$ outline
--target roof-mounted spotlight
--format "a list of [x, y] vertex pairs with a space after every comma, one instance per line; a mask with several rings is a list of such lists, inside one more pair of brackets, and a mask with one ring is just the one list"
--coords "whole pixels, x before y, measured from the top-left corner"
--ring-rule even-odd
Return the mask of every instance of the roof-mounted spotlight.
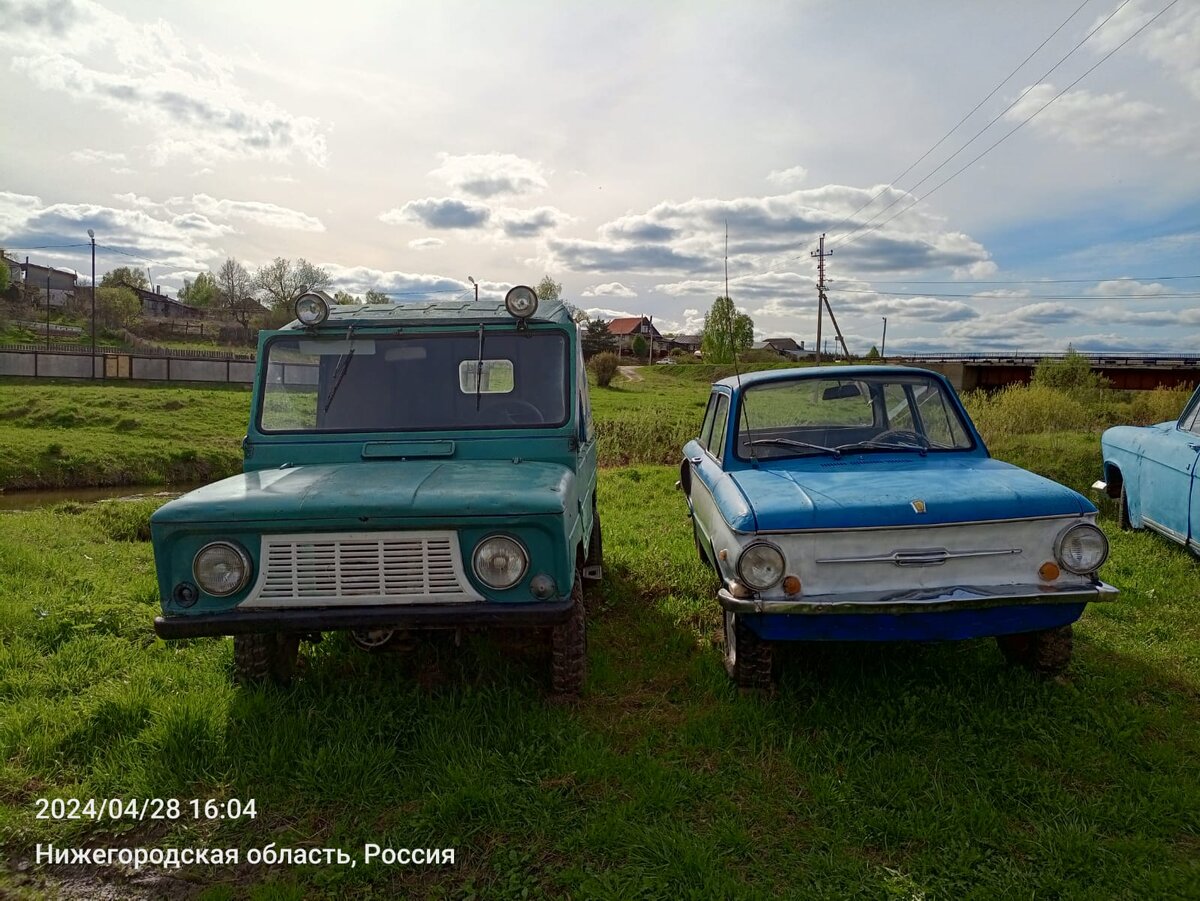
[[329, 317], [329, 301], [319, 292], [305, 292], [295, 301], [295, 311], [296, 317], [305, 327], [314, 327], [319, 325]]
[[538, 298], [534, 289], [523, 285], [519, 285], [510, 289], [505, 296], [505, 307], [510, 314], [521, 321], [527, 319], [535, 313], [538, 306]]

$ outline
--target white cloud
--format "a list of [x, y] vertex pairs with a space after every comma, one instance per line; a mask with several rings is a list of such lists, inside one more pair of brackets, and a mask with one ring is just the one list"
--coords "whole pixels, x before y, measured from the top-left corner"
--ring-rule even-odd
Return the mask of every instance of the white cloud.
[[594, 285], [584, 289], [580, 294], [584, 297], [622, 297], [627, 298], [638, 297], [637, 292], [619, 282], [611, 282], [607, 283]]
[[60, 0], [50, 13], [38, 16], [32, 4], [17, 4], [16, 15], [8, 18], [0, 43], [14, 52], [12, 67], [42, 89], [59, 92], [75, 102], [111, 111], [143, 129], [152, 160], [160, 165], [177, 156], [200, 160], [255, 158], [283, 161], [296, 157], [322, 167], [327, 159], [326, 129], [317, 119], [283, 110], [266, 100], [250, 96], [233, 76], [235, 62], [177, 34], [170, 24], [160, 19], [150, 23], [135, 22], [90, 0]]
[[1104, 297], [1137, 295], [1142, 296], [1170, 293], [1170, 289], [1158, 282], [1147, 283], [1138, 281], [1120, 280], [1100, 281], [1089, 293]]
[[315, 232], [325, 232], [325, 227], [319, 218], [289, 208], [267, 202], [218, 199], [206, 194], [195, 194], [189, 200], [174, 198], [167, 203], [176, 206], [189, 206], [209, 217], [225, 219], [241, 219], [274, 228]]
[[418, 250], [422, 250], [431, 249], [444, 246], [445, 242], [439, 238], [427, 237], [409, 241], [407, 246], [411, 249]]
[[72, 151], [70, 155], [72, 160], [86, 164], [95, 163], [113, 163], [124, 162], [127, 158], [124, 153], [108, 151], [90, 148]]
[[[1128, 50], [1159, 64], [1194, 95], [1200, 98], [1200, 7], [1185, 3], [1168, 12], [1130, 44]], [[1096, 53], [1106, 53], [1118, 46], [1151, 18], [1158, 11], [1141, 2], [1133, 2], [1119, 9], [1107, 25], [1098, 32], [1094, 40]]]
[[[1030, 127], [1078, 147], [1097, 150], [1114, 147], [1122, 147], [1159, 155], [1172, 153], [1192, 145], [1195, 139], [1195, 130], [1187, 123], [1182, 123], [1161, 108], [1144, 101], [1128, 99], [1126, 92], [1097, 94], [1081, 89], [1063, 94], [1030, 121]], [[1004, 117], [1012, 122], [1020, 121], [1035, 113], [1059, 93], [1052, 84], [1039, 84], [1030, 89]]]
[[522, 195], [547, 190], [548, 184], [544, 168], [540, 163], [508, 153], [469, 154], [457, 155], [440, 153], [441, 165], [434, 169], [429, 174], [443, 181], [455, 190], [479, 198], [489, 198], [501, 195]]
[[775, 185], [782, 187], [794, 187], [804, 182], [807, 177], [808, 173], [807, 169], [802, 166], [797, 165], [783, 170], [773, 170], [767, 176], [767, 181]]

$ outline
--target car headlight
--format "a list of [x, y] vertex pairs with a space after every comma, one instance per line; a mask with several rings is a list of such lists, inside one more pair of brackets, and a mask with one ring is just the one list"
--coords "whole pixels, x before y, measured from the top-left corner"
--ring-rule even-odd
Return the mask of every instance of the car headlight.
[[217, 597], [225, 597], [233, 594], [242, 589], [249, 580], [251, 569], [251, 561], [247, 552], [237, 544], [225, 541], [218, 541], [205, 545], [196, 555], [193, 561], [192, 571], [196, 582], [205, 593]]
[[485, 539], [478, 544], [473, 555], [473, 566], [476, 576], [485, 584], [494, 589], [507, 589], [517, 584], [523, 577], [528, 567], [528, 554], [520, 542], [508, 536], [496, 535]]
[[1056, 539], [1054, 548], [1055, 556], [1061, 566], [1069, 572], [1079, 575], [1094, 573], [1106, 560], [1109, 552], [1108, 540], [1098, 527], [1089, 523], [1077, 523], [1063, 530]]
[[785, 563], [784, 555], [778, 548], [768, 543], [760, 542], [749, 545], [741, 554], [737, 563], [737, 572], [743, 582], [755, 591], [764, 591], [776, 585], [784, 577]]
[[295, 302], [295, 313], [298, 320], [305, 326], [316, 326], [322, 323], [329, 315], [329, 306], [325, 299], [318, 294], [309, 292], [301, 295]]
[[505, 307], [511, 315], [519, 319], [524, 319], [533, 315], [538, 306], [538, 298], [535, 290], [527, 286], [515, 286], [507, 292], [505, 299]]

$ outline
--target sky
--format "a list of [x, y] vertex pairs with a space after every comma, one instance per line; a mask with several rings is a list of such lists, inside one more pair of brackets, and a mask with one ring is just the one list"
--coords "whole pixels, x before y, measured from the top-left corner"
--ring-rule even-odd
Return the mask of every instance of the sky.
[[304, 2], [0, 0], [0, 114], [7, 126], [0, 164], [0, 244], [14, 257], [90, 272], [90, 249], [86, 231], [96, 231], [98, 274], [120, 265], [145, 266], [166, 292], [232, 256], [251, 269], [279, 256], [322, 264], [343, 291], [387, 291], [398, 302], [457, 297], [478, 281], [486, 297], [551, 275], [571, 303], [602, 317], [648, 314], [663, 333], [698, 333], [712, 301], [726, 291], [755, 322], [756, 336], [816, 341], [816, 248], [826, 233], [828, 298], [853, 353], [881, 344], [886, 316], [886, 351], [972, 353], [997, 349], [1200, 352], [1200, 8], [1197, 0], [1014, 0], [1001, 4], [922, 2], [619, 2]]

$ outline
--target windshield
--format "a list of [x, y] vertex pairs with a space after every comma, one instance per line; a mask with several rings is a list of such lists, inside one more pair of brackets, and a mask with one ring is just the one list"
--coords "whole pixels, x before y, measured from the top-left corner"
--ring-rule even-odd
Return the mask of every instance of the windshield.
[[738, 419], [737, 454], [742, 459], [759, 458], [878, 451], [927, 453], [931, 451], [966, 450], [973, 447], [971, 433], [940, 381], [918, 374], [895, 373], [845, 378], [812, 378], [756, 384], [744, 390]]
[[485, 331], [481, 348], [479, 329], [470, 332], [376, 336], [280, 337], [268, 342], [258, 421], [262, 432], [311, 432], [414, 431], [554, 427], [564, 425], [569, 415], [567, 384], [567, 337], [562, 331]]

